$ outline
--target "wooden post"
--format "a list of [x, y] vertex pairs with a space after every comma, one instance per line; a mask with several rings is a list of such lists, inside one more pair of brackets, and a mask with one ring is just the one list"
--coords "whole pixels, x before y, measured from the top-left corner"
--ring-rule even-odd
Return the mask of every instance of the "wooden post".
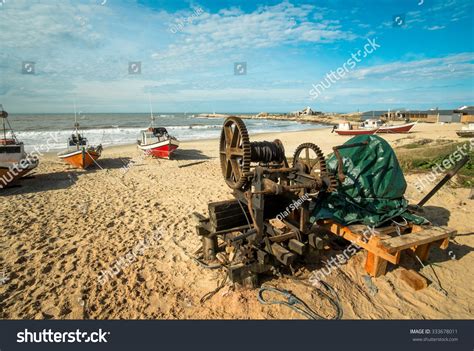
[[365, 269], [367, 273], [373, 277], [378, 277], [385, 274], [386, 269], [388, 261], [387, 261], [376, 255], [368, 251], [367, 250], [367, 255], [365, 265]]
[[431, 247], [431, 243], [427, 243], [427, 244], [420, 245], [416, 247], [415, 252], [415, 253], [422, 262], [423, 260], [423, 262], [427, 260], [429, 255], [429, 251]]
[[211, 261], [215, 259], [216, 258], [217, 242], [217, 238], [216, 236], [206, 237], [208, 236], [204, 236], [202, 237], [203, 243], [203, 259], [206, 261]]
[[[373, 253], [367, 250], [367, 255], [365, 264], [365, 268], [367, 272], [372, 276], [377, 277], [385, 274], [388, 261]], [[369, 240], [368, 244], [377, 248], [379, 248], [382, 246], [380, 237], [373, 235]]]

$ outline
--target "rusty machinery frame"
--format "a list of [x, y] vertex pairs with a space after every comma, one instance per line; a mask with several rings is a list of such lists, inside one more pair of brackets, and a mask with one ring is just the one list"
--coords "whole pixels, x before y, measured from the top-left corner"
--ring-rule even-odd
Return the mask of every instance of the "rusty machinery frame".
[[[298, 145], [290, 167], [281, 141], [250, 142], [247, 130], [243, 121], [237, 117], [230, 117], [225, 120], [221, 134], [219, 152], [222, 173], [227, 184], [233, 190], [234, 200], [209, 204], [209, 219], [198, 215], [197, 233], [202, 236], [203, 258], [205, 262], [218, 261], [226, 266], [231, 280], [253, 286], [257, 285], [257, 274], [272, 270], [275, 265], [291, 266], [298, 256], [303, 256], [310, 250], [322, 248], [322, 240], [318, 237], [309, 220], [312, 202], [307, 200], [316, 198], [320, 192], [329, 192], [336, 188], [337, 180], [327, 172], [325, 158], [319, 147], [311, 142]], [[286, 216], [280, 215], [281, 221], [274, 222], [275, 217], [285, 212]]]

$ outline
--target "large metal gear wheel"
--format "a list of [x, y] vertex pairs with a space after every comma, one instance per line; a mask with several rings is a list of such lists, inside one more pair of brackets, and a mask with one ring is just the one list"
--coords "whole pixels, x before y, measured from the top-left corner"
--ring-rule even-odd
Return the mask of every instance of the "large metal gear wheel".
[[219, 146], [221, 169], [226, 183], [233, 189], [243, 190], [248, 184], [248, 172], [250, 171], [251, 155], [251, 146], [246, 126], [240, 118], [232, 116], [226, 119], [223, 126], [220, 139], [220, 148]]
[[316, 145], [312, 143], [303, 143], [296, 148], [293, 158], [293, 167], [299, 168], [304, 172], [312, 177], [316, 179], [327, 180], [326, 182], [328, 185], [327, 191], [333, 191], [337, 186], [337, 181], [331, 173], [330, 175], [327, 171], [326, 161], [323, 153], [320, 148]]

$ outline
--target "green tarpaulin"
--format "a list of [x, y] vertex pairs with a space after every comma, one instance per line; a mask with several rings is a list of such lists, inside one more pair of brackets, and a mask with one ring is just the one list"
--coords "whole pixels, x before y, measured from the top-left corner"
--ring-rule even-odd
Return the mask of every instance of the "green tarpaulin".
[[[376, 227], [389, 220], [400, 216], [409, 221], [419, 224], [427, 222], [424, 218], [413, 215], [407, 211], [408, 202], [404, 197], [405, 190], [407, 185], [394, 151], [384, 139], [376, 135], [360, 135], [349, 140], [344, 145], [367, 142], [367, 145], [343, 149], [339, 151], [343, 161], [343, 169], [345, 178], [343, 183], [338, 183], [337, 191], [329, 193], [321, 193], [311, 217], [312, 222], [321, 219], [332, 219], [339, 223], [346, 225], [353, 223], [360, 223]], [[334, 153], [327, 161], [328, 170], [337, 178], [338, 163]]]

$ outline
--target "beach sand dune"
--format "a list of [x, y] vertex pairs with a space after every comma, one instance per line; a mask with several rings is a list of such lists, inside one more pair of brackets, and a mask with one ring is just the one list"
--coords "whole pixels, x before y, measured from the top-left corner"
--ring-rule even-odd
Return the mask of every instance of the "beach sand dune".
[[[2, 191], [0, 195], [0, 227], [2, 240], [0, 302], [0, 318], [67, 319], [175, 319], [198, 318], [243, 319], [302, 318], [290, 310], [282, 307], [260, 305], [256, 297], [257, 291], [226, 286], [205, 302], [200, 301], [205, 294], [215, 289], [224, 276], [222, 270], [207, 270], [199, 266], [189, 257], [200, 245], [192, 212], [206, 214], [208, 202], [232, 199], [231, 191], [223, 181], [218, 160], [218, 140], [184, 142], [173, 161], [143, 158], [135, 146], [108, 147], [99, 162], [103, 169], [95, 168], [88, 171], [78, 171], [62, 163], [52, 154], [43, 158], [33, 179], [25, 179], [22, 186]], [[436, 223], [448, 225], [458, 230], [459, 235], [446, 251], [433, 249], [430, 260], [443, 287], [449, 293], [445, 297], [432, 285], [416, 293], [399, 279], [399, 268], [392, 267], [385, 276], [372, 280], [378, 291], [375, 295], [364, 282], [363, 251], [359, 252], [345, 265], [330, 275], [327, 281], [337, 292], [344, 310], [344, 318], [383, 319], [426, 318], [430, 319], [473, 318], [474, 274], [474, 234], [473, 215], [474, 201], [469, 199], [469, 189], [445, 187], [427, 205], [426, 215]], [[321, 146], [325, 153], [347, 139], [323, 130], [253, 136], [252, 140], [282, 139], [289, 157], [301, 142], [313, 142]], [[331, 317], [334, 313], [331, 305], [308, 287], [285, 278], [272, 278], [266, 283], [293, 291], [322, 316]], [[455, 126], [419, 125], [411, 135], [385, 135], [394, 147], [423, 138], [456, 140]], [[416, 175], [407, 175], [409, 186], [406, 197], [415, 202], [423, 196], [414, 187]], [[402, 260], [403, 266], [420, 269], [413, 258], [407, 257]], [[432, 272], [428, 266], [419, 272], [429, 277]], [[326, 257], [336, 254], [334, 250], [327, 250]]]

